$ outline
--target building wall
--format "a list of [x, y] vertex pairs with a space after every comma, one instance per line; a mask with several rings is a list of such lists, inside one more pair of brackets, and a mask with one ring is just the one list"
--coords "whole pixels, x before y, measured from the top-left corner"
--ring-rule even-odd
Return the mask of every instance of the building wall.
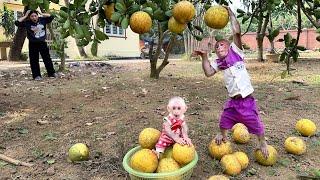
[[[317, 34], [315, 29], [303, 29], [301, 34], [300, 35], [299, 45], [301, 45], [305, 47], [310, 50], [320, 49], [320, 42], [317, 41], [316, 38], [319, 34]], [[249, 46], [251, 50], [257, 50], [257, 48], [256, 33], [252, 32], [249, 32], [242, 37], [242, 42]], [[284, 42], [277, 42], [277, 40], [283, 38], [286, 33], [290, 33], [293, 38], [296, 38], [297, 34], [297, 30], [284, 30], [279, 33], [279, 34], [275, 40], [275, 48], [278, 49], [283, 49], [284, 47]], [[270, 48], [270, 44], [269, 40], [265, 37], [263, 45], [265, 50], [269, 50]]]

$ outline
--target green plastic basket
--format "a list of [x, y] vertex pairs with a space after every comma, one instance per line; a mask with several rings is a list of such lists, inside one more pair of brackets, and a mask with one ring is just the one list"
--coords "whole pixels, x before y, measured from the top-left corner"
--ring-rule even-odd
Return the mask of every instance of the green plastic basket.
[[131, 179], [132, 180], [149, 180], [147, 179], [156, 180], [154, 179], [161, 180], [186, 180], [190, 179], [191, 175], [192, 175], [193, 169], [197, 163], [198, 159], [198, 155], [196, 151], [195, 154], [195, 158], [188, 164], [176, 171], [167, 173], [145, 173], [137, 171], [131, 168], [129, 164], [130, 164], [130, 160], [132, 155], [136, 152], [142, 148], [139, 146], [132, 149], [124, 156], [123, 161], [123, 165], [124, 169], [128, 172]]

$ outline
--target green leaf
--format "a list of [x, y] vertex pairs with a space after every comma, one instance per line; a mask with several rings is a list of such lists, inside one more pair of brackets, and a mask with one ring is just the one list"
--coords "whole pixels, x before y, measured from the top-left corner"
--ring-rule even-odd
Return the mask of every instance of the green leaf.
[[118, 1], [115, 5], [115, 9], [119, 11], [117, 12], [124, 13], [125, 13], [126, 9], [127, 8], [120, 3]]
[[201, 41], [203, 39], [203, 35], [194, 35], [194, 36], [197, 41]]
[[43, 7], [47, 12], [49, 9], [50, 1], [48, 0], [43, 0]]
[[292, 40], [292, 35], [291, 37], [290, 33], [286, 33], [288, 34], [284, 35], [285, 45], [287, 48], [289, 46]]
[[35, 0], [36, 3], [41, 4], [43, 3], [43, 0]]
[[140, 5], [136, 4], [134, 4], [130, 7], [129, 8], [127, 11], [127, 14], [130, 15], [131, 15], [136, 12], [140, 10]]
[[153, 16], [153, 9], [150, 7], [146, 7], [141, 10], [147, 13], [151, 16]]
[[246, 12], [241, 9], [237, 9], [237, 13], [243, 14], [244, 13]]
[[55, 163], [55, 160], [54, 159], [50, 159], [50, 160], [45, 161], [50, 165]]
[[22, 0], [22, 4], [25, 6], [27, 6], [29, 4], [29, 0]]
[[24, 128], [18, 128], [19, 135], [20, 134], [27, 134], [29, 132], [28, 129]]
[[63, 25], [64, 30], [65, 29], [69, 29], [70, 25], [70, 20], [68, 18]]
[[284, 61], [285, 57], [286, 59], [286, 54], [287, 53], [283, 52], [280, 57], [280, 61], [279, 59], [280, 62]]
[[63, 33], [61, 33], [61, 37], [64, 39], [68, 37], [70, 35], [69, 32], [70, 31], [66, 31]]
[[114, 12], [111, 17], [112, 22], [118, 22], [121, 16], [121, 14], [117, 12]]
[[281, 79], [282, 79], [286, 78], [288, 74], [287, 71], [288, 70], [286, 70], [282, 72], [281, 75]]
[[129, 20], [127, 17], [124, 17], [121, 22], [121, 26], [123, 29], [127, 29], [128, 28]]
[[84, 38], [84, 33], [80, 25], [79, 24], [75, 24], [74, 28], [75, 26], [75, 30], [77, 38], [81, 39]]
[[297, 62], [299, 54], [297, 51], [293, 51], [295, 52], [291, 52], [293, 53], [291, 54], [294, 62]]
[[165, 15], [169, 17], [171, 17], [173, 14], [172, 10], [169, 10], [165, 12]]
[[204, 6], [205, 10], [209, 10], [207, 9], [211, 8], [211, 4], [205, 4]]
[[67, 19], [69, 15], [69, 14], [62, 10], [61, 11], [60, 9], [59, 14], [63, 19]]
[[56, 135], [54, 133], [50, 132], [44, 134], [44, 138], [45, 140], [49, 140], [52, 141], [57, 139]]
[[97, 56], [97, 51], [98, 45], [97, 41], [93, 41], [91, 48], [91, 52], [93, 56]]
[[251, 17], [249, 15], [245, 14], [244, 15], [242, 21], [242, 23], [244, 23]]
[[8, 165], [8, 163], [4, 161], [0, 161], [0, 168], [4, 167], [4, 166]]
[[161, 9], [156, 9], [158, 10], [154, 11], [154, 16], [153, 14], [154, 19], [161, 21], [165, 20], [166, 19], [165, 16], [164, 10], [163, 12]]
[[92, 34], [89, 30], [89, 29], [88, 25], [81, 25], [81, 27], [84, 33], [85, 37], [85, 38], [87, 41], [91, 41], [91, 38]]
[[194, 28], [201, 32], [202, 34], [204, 32], [201, 26], [194, 25]]
[[303, 46], [297, 46], [297, 49], [301, 51], [303, 51], [308, 50]]
[[106, 39], [107, 39], [107, 38], [106, 34], [101, 31], [97, 29], [95, 29], [95, 36], [98, 40], [102, 41]]

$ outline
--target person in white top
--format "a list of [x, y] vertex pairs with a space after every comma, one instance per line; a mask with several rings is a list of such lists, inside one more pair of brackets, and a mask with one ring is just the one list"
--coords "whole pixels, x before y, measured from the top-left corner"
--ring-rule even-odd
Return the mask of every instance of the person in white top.
[[202, 67], [206, 76], [211, 77], [219, 71], [223, 71], [223, 77], [230, 99], [225, 103], [223, 112], [220, 119], [219, 125], [221, 133], [218, 134], [215, 138], [216, 143], [220, 145], [222, 141], [227, 141], [227, 132], [237, 123], [243, 123], [247, 128], [250, 133], [257, 135], [259, 142], [259, 148], [266, 159], [268, 156], [267, 143], [265, 139], [265, 130], [264, 125], [260, 119], [255, 100], [252, 94], [254, 90], [251, 84], [250, 77], [246, 69], [244, 62], [244, 54], [242, 50], [241, 33], [240, 26], [234, 14], [228, 6], [227, 8], [229, 13], [233, 35], [233, 42], [231, 43], [224, 39], [217, 41], [214, 47], [218, 59], [210, 61], [208, 59], [208, 48], [202, 47], [194, 52], [195, 55], [200, 55], [202, 59]]

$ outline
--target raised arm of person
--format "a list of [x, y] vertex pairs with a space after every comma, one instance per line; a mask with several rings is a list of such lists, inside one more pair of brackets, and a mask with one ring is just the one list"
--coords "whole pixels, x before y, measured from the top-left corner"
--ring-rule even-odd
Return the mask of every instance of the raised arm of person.
[[18, 22], [22, 22], [26, 20], [28, 18], [30, 11], [31, 10], [29, 10], [25, 13], [26, 14], [17, 20]]
[[242, 49], [241, 34], [241, 30], [240, 25], [235, 15], [230, 8], [231, 7], [226, 7], [229, 13], [231, 25], [231, 27], [233, 34], [233, 39], [234, 43], [238, 48], [242, 50], [243, 48]]

